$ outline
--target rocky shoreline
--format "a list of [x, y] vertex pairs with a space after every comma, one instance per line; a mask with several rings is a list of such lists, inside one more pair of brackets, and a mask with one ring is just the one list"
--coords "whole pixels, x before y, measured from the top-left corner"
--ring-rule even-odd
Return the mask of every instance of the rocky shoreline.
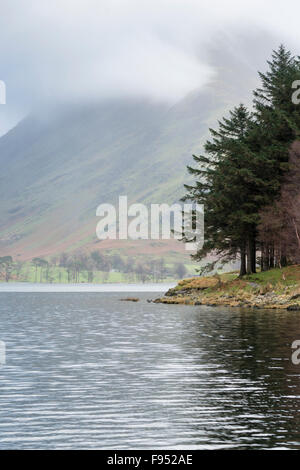
[[298, 283], [285, 285], [286, 280], [284, 275], [285, 282], [281, 281], [274, 283], [255, 282], [250, 279], [241, 279], [237, 278], [233, 280], [223, 281], [221, 276], [215, 276], [204, 278], [194, 278], [180, 281], [176, 287], [169, 290], [164, 296], [153, 301], [155, 303], [193, 305], [219, 306], [263, 309], [281, 309], [289, 311], [300, 311], [300, 286]]

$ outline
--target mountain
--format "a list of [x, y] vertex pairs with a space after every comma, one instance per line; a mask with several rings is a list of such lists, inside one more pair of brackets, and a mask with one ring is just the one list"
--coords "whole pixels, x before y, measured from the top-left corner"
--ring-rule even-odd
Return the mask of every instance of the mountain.
[[[193, 92], [174, 106], [140, 99], [112, 100], [100, 103], [80, 105], [66, 105], [30, 115], [0, 139], [0, 160], [2, 169], [0, 179], [0, 254], [9, 254], [26, 260], [36, 256], [46, 256], [82, 247], [92, 248], [98, 241], [94, 232], [99, 219], [95, 216], [97, 206], [102, 203], [117, 203], [119, 195], [127, 195], [129, 203], [137, 202], [150, 203], [172, 203], [179, 200], [184, 193], [183, 183], [188, 181], [186, 166], [191, 160], [192, 154], [200, 152], [203, 141], [207, 135], [208, 129], [230, 104], [227, 97], [223, 100], [213, 86], [200, 91]], [[104, 241], [100, 243], [103, 249], [117, 247], [135, 251], [144, 246], [151, 250], [155, 244], [161, 251], [164, 244], [119, 242]], [[166, 249], [183, 251], [182, 244], [176, 242], [166, 245]]]

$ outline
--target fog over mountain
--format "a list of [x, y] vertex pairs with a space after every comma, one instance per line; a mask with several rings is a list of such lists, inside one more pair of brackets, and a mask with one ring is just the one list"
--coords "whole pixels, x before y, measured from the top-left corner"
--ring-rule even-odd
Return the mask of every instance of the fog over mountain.
[[[221, 63], [227, 70], [230, 66], [226, 58], [230, 54], [241, 66], [245, 65], [254, 70], [269, 56], [270, 49], [283, 42], [293, 51], [299, 42], [298, 14], [300, 7], [296, 0], [288, 0], [283, 4], [278, 0], [257, 1], [213, 0], [209, 2], [196, 0], [103, 0], [46, 0], [39, 2], [32, 0], [2, 0], [0, 20], [1, 39], [0, 44], [0, 79], [5, 81], [7, 86], [7, 106], [0, 106], [0, 132], [4, 133], [31, 110], [45, 103], [70, 100], [75, 102], [124, 97], [146, 97], [174, 104], [192, 91], [203, 87], [217, 75]], [[220, 64], [211, 62], [211, 49], [219, 53]]]
[[[40, 255], [48, 255], [83, 246], [88, 249], [95, 247], [97, 242], [95, 230], [98, 219], [95, 215], [97, 206], [102, 203], [117, 203], [119, 195], [127, 195], [130, 202], [158, 203], [178, 201], [184, 193], [183, 184], [189, 181], [185, 166], [191, 162], [192, 154], [200, 152], [209, 128], [229, 109], [243, 98], [247, 103], [251, 98], [250, 90], [257, 84], [257, 76], [248, 64], [243, 64], [243, 68], [233, 55], [227, 54], [226, 61], [231, 67], [225, 68], [217, 52], [211, 51], [219, 65], [219, 73], [207, 86], [191, 92], [174, 104], [142, 97], [110, 98], [93, 102], [49, 106], [32, 113], [0, 139], [0, 156], [2, 171], [0, 181], [0, 253], [8, 252], [25, 259]], [[101, 249], [117, 246], [110, 242], [102, 242]], [[183, 247], [178, 243], [177, 250]]]
[[225, 10], [223, 0], [209, 2], [169, 0], [142, 1], [132, 0], [75, 1], [59, 0], [39, 2], [31, 0], [4, 0], [1, 5], [0, 79], [5, 81], [7, 89], [7, 104], [0, 106], [0, 133], [5, 134], [0, 140], [1, 180], [0, 193], [0, 251], [27, 258], [95, 244], [96, 206], [103, 202], [115, 203], [119, 195], [127, 194], [131, 202], [177, 202], [184, 193], [183, 183], [187, 181], [186, 165], [191, 162], [192, 153], [200, 153], [209, 128], [233, 106], [243, 102], [251, 104], [251, 91], [257, 84], [257, 69], [264, 70], [271, 51], [283, 41], [293, 52], [298, 38], [297, 13], [300, 9], [296, 1], [288, 0], [284, 11], [280, 1], [227, 1]]

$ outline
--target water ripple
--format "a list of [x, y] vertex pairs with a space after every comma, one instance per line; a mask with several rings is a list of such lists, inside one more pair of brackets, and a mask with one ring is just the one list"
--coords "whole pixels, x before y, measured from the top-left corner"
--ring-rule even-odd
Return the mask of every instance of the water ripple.
[[0, 339], [6, 342], [7, 364], [0, 368], [0, 449], [145, 449], [149, 448], [190, 449], [300, 449], [300, 369], [290, 363], [291, 343], [300, 337], [299, 313], [243, 311], [217, 308], [148, 304], [146, 300], [151, 294], [138, 294], [142, 302], [131, 304], [119, 302], [119, 293], [0, 293]]

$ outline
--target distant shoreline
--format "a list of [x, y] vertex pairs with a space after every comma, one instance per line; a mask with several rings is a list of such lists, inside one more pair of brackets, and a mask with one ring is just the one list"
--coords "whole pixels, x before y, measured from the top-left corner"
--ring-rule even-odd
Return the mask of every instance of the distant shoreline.
[[42, 283], [12, 282], [4, 283], [0, 283], [0, 293], [15, 293], [19, 292], [24, 293], [30, 292], [69, 293], [67, 292], [74, 293], [98, 293], [139, 292], [143, 293], [144, 292], [165, 292], [169, 289], [175, 287], [176, 283], [131, 283], [133, 284], [117, 283], [94, 284], [90, 283], [68, 284], [51, 283], [53, 284]]

